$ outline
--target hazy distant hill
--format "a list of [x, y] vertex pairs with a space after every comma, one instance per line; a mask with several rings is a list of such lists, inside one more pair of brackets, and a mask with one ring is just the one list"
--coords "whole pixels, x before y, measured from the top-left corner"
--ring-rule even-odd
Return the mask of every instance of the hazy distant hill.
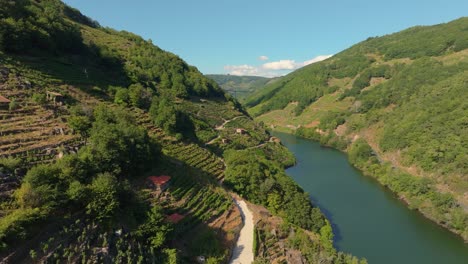
[[260, 89], [244, 101], [250, 113], [269, 126], [319, 140], [323, 143], [347, 150], [353, 163], [367, 173], [376, 177], [410, 203], [411, 207], [417, 208], [436, 221], [443, 224], [468, 239], [468, 183], [468, 119], [468, 18], [461, 18], [448, 23], [432, 26], [418, 26], [387, 36], [370, 38], [326, 60], [300, 69]]
[[211, 74], [206, 75], [206, 77], [212, 79], [220, 85], [222, 89], [228, 92], [242, 102], [244, 99], [259, 89], [264, 87], [267, 84], [274, 82], [275, 78], [270, 78], [255, 76], [237, 76], [233, 75]]

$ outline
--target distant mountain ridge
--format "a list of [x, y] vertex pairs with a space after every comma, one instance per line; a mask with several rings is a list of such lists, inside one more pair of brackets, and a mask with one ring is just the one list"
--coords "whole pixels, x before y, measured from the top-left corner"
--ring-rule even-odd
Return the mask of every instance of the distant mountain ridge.
[[271, 78], [255, 76], [238, 76], [234, 75], [212, 74], [204, 75], [213, 80], [220, 85], [221, 88], [237, 98], [241, 102], [246, 98], [266, 85], [273, 82], [278, 78]]

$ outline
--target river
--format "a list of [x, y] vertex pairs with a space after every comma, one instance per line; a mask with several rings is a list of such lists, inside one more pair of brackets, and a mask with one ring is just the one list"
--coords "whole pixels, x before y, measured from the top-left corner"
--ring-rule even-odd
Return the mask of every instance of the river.
[[283, 144], [293, 152], [297, 159], [297, 165], [287, 170], [288, 174], [307, 192], [311, 195], [312, 201], [320, 207], [332, 223], [335, 235], [335, 244], [339, 250], [367, 259], [370, 264], [459, 264], [468, 264], [468, 245], [460, 238], [430, 221], [417, 212], [409, 209], [388, 190], [383, 187], [375, 180], [362, 174], [350, 165], [345, 154], [333, 149], [321, 147], [318, 143], [287, 134], [274, 132], [273, 135], [280, 138]]

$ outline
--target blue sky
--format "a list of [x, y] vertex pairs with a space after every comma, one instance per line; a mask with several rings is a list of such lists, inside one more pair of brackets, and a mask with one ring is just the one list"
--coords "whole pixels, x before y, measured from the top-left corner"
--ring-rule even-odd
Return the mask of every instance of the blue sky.
[[86, 15], [98, 21], [104, 26], [130, 31], [152, 40], [154, 44], [165, 50], [175, 53], [204, 73], [227, 73], [271, 76], [284, 74], [304, 65], [336, 53], [371, 36], [379, 36], [399, 31], [412, 26], [438, 24], [468, 15], [468, 0], [395, 0], [391, 1], [371, 0], [285, 0], [281, 1], [273, 0], [200, 0], [196, 1], [190, 0], [65, 0], [66, 3], [80, 10]]

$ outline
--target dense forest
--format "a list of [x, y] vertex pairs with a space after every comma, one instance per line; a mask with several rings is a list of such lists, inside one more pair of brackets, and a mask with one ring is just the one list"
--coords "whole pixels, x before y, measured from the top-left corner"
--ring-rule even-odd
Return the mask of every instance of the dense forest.
[[[102, 27], [95, 21], [57, 0], [40, 1], [32, 0], [11, 1], [0, 0], [0, 95], [10, 98], [7, 107], [0, 109], [0, 217], [0, 256], [5, 263], [58, 263], [193, 263], [198, 255], [206, 257], [206, 263], [227, 263], [241, 225], [241, 215], [232, 201], [230, 190], [252, 202], [260, 204], [285, 221], [285, 233], [296, 232], [286, 238], [288, 247], [301, 250], [310, 262], [318, 260], [328, 263], [358, 263], [358, 258], [335, 251], [331, 226], [319, 209], [308, 200], [308, 195], [284, 173], [284, 168], [293, 164], [294, 159], [284, 146], [274, 141], [262, 125], [254, 122], [234, 97], [227, 94], [213, 81], [175, 55], [157, 48], [152, 42], [129, 32]], [[147, 181], [151, 175], [170, 175], [170, 186], [156, 191]], [[282, 250], [272, 249], [275, 257], [288, 258]], [[266, 193], [258, 195], [259, 188]]]
[[409, 203], [410, 207], [418, 210], [435, 221], [468, 239], [467, 191], [466, 178], [468, 174], [467, 160], [468, 144], [466, 118], [468, 114], [466, 102], [467, 82], [468, 18], [461, 18], [448, 23], [432, 26], [418, 26], [391, 35], [370, 38], [324, 61], [300, 69], [261, 89], [245, 100], [249, 112], [267, 125], [279, 130], [295, 133], [348, 152], [351, 162], [366, 173], [375, 177]]

